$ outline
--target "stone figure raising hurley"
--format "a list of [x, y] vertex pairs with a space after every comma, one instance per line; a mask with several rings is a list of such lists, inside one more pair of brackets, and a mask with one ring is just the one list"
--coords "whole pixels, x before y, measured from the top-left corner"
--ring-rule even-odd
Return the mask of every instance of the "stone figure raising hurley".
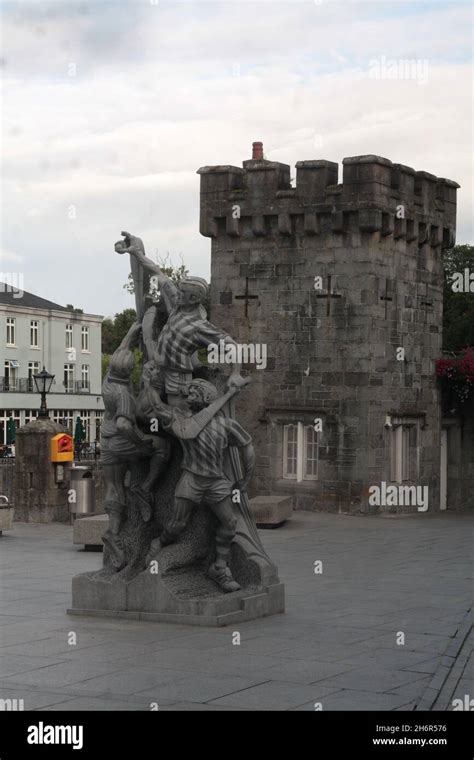
[[[216, 532], [216, 559], [208, 569], [208, 575], [226, 592], [238, 591], [241, 587], [232, 577], [228, 564], [231, 545], [236, 531], [236, 507], [231, 498], [233, 489], [246, 490], [254, 469], [255, 455], [251, 437], [237, 421], [223, 415], [220, 410], [223, 405], [237, 389], [233, 389], [219, 399], [214, 385], [202, 379], [194, 379], [186, 387], [187, 410], [163, 405], [153, 410], [156, 417], [165, 423], [165, 427], [180, 440], [183, 453], [182, 474], [176, 488], [172, 518], [165, 526], [160, 537], [153, 542], [147, 560], [151, 560], [162, 547], [175, 541], [186, 528], [192, 513], [197, 505], [202, 505], [214, 513], [218, 521]], [[244, 478], [236, 483], [231, 483], [225, 472], [225, 458], [229, 445], [239, 448], [244, 468]]]
[[[221, 343], [237, 346], [232, 338], [207, 320], [203, 304], [208, 292], [207, 282], [200, 277], [186, 277], [177, 286], [145, 254], [142, 240], [123, 231], [124, 239], [114, 244], [117, 253], [130, 253], [139, 324], [133, 326], [112, 359], [103, 389], [106, 411], [103, 430], [103, 461], [107, 484], [106, 508], [110, 518], [110, 527], [103, 539], [111, 554], [114, 567], [119, 571], [124, 565], [123, 548], [120, 537], [126, 503], [125, 474], [132, 463], [149, 458], [149, 474], [130, 489], [137, 500], [144, 522], [150, 519], [153, 502], [153, 487], [169, 460], [170, 448], [167, 439], [149, 435], [152, 420], [159, 420], [166, 431], [180, 440], [183, 455], [182, 474], [175, 490], [172, 517], [166, 522], [160, 536], [152, 542], [146, 560], [153, 558], [163, 547], [176, 541], [186, 528], [193, 511], [199, 504], [210, 510], [216, 517], [215, 558], [208, 569], [208, 574], [225, 593], [241, 589], [229, 568], [230, 549], [236, 533], [237, 509], [231, 498], [233, 489], [246, 490], [253, 471], [255, 459], [251, 438], [235, 419], [223, 413], [222, 408], [250, 379], [240, 376], [240, 365], [232, 365], [227, 392], [219, 398], [215, 386], [203, 379], [193, 379], [197, 349]], [[154, 307], [146, 308], [144, 285], [151, 275], [156, 276], [168, 318], [155, 343], [153, 337]], [[134, 364], [131, 347], [141, 326], [145, 356], [142, 376], [142, 389], [137, 404], [130, 390], [130, 377]], [[240, 480], [232, 463], [236, 451], [240, 451], [243, 474]], [[233, 473], [233, 480], [227, 475]]]
[[[182, 391], [192, 378], [192, 374], [195, 364], [193, 357], [198, 349], [207, 347], [211, 344], [218, 345], [219, 341], [236, 346], [235, 342], [228, 334], [211, 324], [206, 318], [204, 309], [202, 305], [207, 296], [208, 288], [206, 281], [198, 277], [188, 277], [180, 281], [177, 287], [162, 271], [158, 265], [146, 257], [142, 240], [126, 232], [122, 232], [125, 240], [115, 243], [115, 251], [121, 254], [129, 253], [134, 265], [131, 272], [145, 272], [156, 277], [168, 315], [168, 319], [159, 337], [154, 358], [159, 367], [163, 377], [163, 389], [171, 406], [183, 405]], [[240, 374], [240, 364], [231, 365], [231, 372], [228, 383], [229, 388], [239, 388], [246, 382]], [[135, 292], [143, 280], [141, 273], [135, 287]], [[137, 306], [143, 313], [143, 306], [139, 299]]]

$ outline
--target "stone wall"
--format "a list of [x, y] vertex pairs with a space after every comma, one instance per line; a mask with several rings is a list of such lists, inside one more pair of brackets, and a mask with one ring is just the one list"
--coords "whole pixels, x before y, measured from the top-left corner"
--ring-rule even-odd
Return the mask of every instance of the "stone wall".
[[14, 461], [3, 460], [0, 465], [0, 494], [6, 496], [9, 500], [10, 505], [13, 505], [13, 489], [14, 467]]
[[38, 418], [18, 430], [16, 440], [16, 453], [14, 475], [14, 491], [15, 519], [20, 521], [46, 523], [54, 521], [69, 522], [70, 516], [68, 498], [68, 480], [67, 471], [70, 463], [64, 463], [65, 479], [63, 483], [55, 483], [55, 466], [50, 460], [50, 442], [52, 437], [59, 432], [66, 432], [63, 427], [47, 419]]
[[[369, 485], [390, 481], [390, 428], [385, 425], [388, 417], [415, 420], [418, 432], [416, 462], [411, 463], [413, 482], [430, 486], [430, 510], [439, 506], [440, 405], [434, 363], [441, 354], [442, 296], [442, 248], [454, 245], [457, 184], [374, 156], [343, 159], [343, 184], [337, 184], [338, 165], [328, 161], [298, 161], [295, 188], [290, 186], [290, 167], [276, 162], [245, 160], [242, 168], [227, 166], [201, 168], [201, 234], [212, 238], [211, 298], [213, 323], [225, 328], [240, 344], [266, 344], [268, 353], [266, 370], [252, 370], [253, 385], [237, 402], [238, 417], [254, 437], [258, 457], [252, 494], [292, 493], [296, 508], [367, 511]], [[282, 434], [284, 424], [300, 422], [310, 426], [316, 417], [321, 419], [318, 480], [299, 483], [282, 478]], [[404, 348], [405, 359], [397, 360], [398, 349]], [[255, 298], [242, 298], [246, 291]]]
[[448, 439], [447, 443], [448, 455], [447, 502], [448, 510], [474, 511], [474, 399], [471, 399], [463, 410], [463, 414], [453, 418], [447, 418], [443, 421], [448, 432]]

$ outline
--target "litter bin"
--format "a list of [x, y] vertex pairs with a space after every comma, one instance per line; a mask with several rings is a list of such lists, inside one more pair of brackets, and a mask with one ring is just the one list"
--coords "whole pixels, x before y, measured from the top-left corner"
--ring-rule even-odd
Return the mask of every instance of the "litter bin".
[[93, 514], [95, 511], [95, 489], [93, 469], [87, 466], [76, 466], [71, 469], [70, 489], [75, 491], [75, 501], [70, 502], [70, 513], [75, 516]]

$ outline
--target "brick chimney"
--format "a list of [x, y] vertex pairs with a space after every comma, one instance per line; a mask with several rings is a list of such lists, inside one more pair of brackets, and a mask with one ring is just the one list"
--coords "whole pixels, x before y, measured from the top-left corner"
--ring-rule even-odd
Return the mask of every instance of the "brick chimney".
[[264, 160], [263, 157], [263, 143], [261, 142], [253, 142], [252, 145], [252, 160], [256, 161], [260, 161]]

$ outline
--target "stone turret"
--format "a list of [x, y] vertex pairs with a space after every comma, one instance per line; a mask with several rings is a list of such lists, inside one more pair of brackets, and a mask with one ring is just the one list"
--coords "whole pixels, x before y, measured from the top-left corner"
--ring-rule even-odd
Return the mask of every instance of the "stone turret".
[[[254, 386], [250, 407], [247, 398], [239, 413], [256, 440], [258, 456], [255, 492], [264, 495], [275, 491], [293, 494], [297, 506], [357, 510], [368, 510], [369, 486], [381, 481], [429, 486], [430, 509], [437, 509], [439, 490], [440, 408], [433, 364], [441, 353], [443, 276], [442, 250], [455, 244], [457, 183], [372, 155], [343, 159], [342, 183], [338, 184], [338, 164], [325, 160], [298, 161], [295, 187], [291, 186], [289, 165], [263, 159], [263, 146], [254, 143], [253, 158], [243, 162], [243, 168], [225, 165], [200, 168], [201, 194], [200, 232], [212, 240], [211, 289], [212, 321], [225, 327], [241, 344], [265, 344], [267, 351], [266, 369], [252, 371]], [[313, 465], [306, 479], [304, 447], [311, 447]], [[322, 429], [316, 435], [306, 432], [317, 418]]]

